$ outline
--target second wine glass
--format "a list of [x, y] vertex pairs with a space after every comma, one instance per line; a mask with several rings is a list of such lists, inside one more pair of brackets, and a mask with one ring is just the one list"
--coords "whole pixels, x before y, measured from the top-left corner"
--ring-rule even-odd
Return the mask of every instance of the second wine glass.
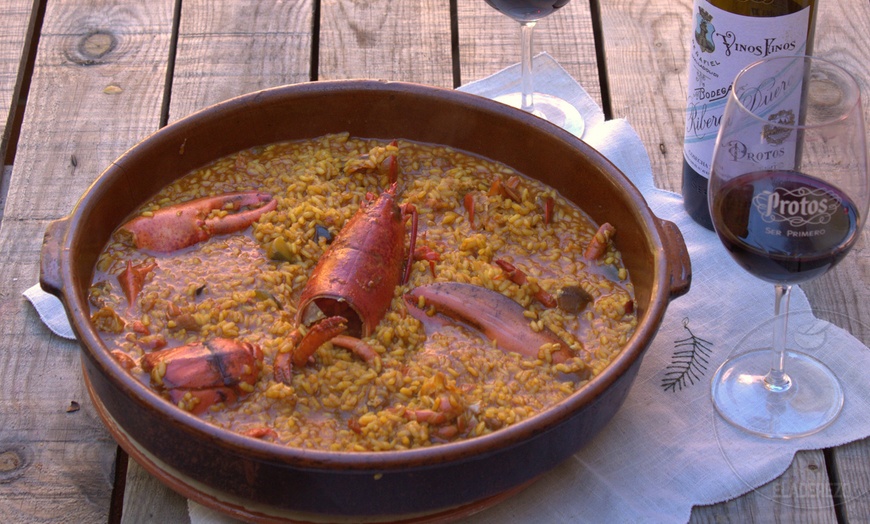
[[533, 41], [534, 27], [540, 19], [549, 15], [567, 4], [571, 0], [484, 0], [492, 7], [520, 23], [522, 43], [521, 60], [521, 91], [500, 96], [496, 100], [537, 115], [567, 130], [578, 137], [582, 137], [585, 127], [585, 122], [577, 109], [570, 103], [556, 96], [535, 91], [533, 76]]
[[858, 239], [870, 198], [864, 122], [858, 84], [849, 73], [829, 61], [805, 56], [786, 56], [759, 61], [739, 73], [729, 94], [713, 156], [708, 196], [715, 232], [736, 262], [753, 275], [775, 285], [775, 315], [771, 346], [739, 354], [721, 365], [712, 382], [712, 398], [717, 411], [730, 423], [756, 435], [774, 438], [788, 438], [810, 435], [834, 421], [844, 403], [843, 390], [836, 376], [818, 359], [786, 348], [790, 286], [823, 275], [843, 258]]

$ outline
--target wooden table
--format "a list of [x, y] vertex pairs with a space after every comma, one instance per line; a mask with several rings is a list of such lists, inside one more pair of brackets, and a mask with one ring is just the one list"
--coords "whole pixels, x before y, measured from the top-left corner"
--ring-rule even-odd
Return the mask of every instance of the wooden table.
[[[0, 157], [4, 155], [0, 236], [0, 515], [13, 521], [126, 522], [183, 522], [188, 519], [185, 500], [162, 486], [119, 451], [93, 410], [82, 381], [78, 345], [50, 334], [20, 293], [37, 281], [42, 236], [48, 222], [68, 214], [83, 191], [115, 157], [160, 127], [207, 105], [244, 93], [277, 85], [315, 80], [368, 77], [454, 87], [486, 76], [519, 60], [518, 26], [479, 0], [318, 0], [3, 0], [0, 10], [0, 121], [5, 121]], [[602, 105], [608, 117], [626, 117], [644, 140], [659, 187], [679, 191], [691, 0], [576, 0], [538, 26], [536, 49], [549, 51]], [[870, 467], [870, 439], [831, 449], [799, 453], [785, 475], [735, 501], [693, 509], [692, 522], [774, 522], [867, 522], [870, 518]], [[805, 288], [820, 316], [830, 316], [866, 343], [870, 342], [870, 256], [866, 228], [861, 243], [835, 271]], [[870, 49], [864, 38], [870, 28], [870, 6], [866, 0], [821, 0], [815, 52], [835, 59], [857, 73], [866, 97], [870, 95]], [[782, 501], [800, 499], [799, 509]], [[82, 409], [67, 412], [72, 401]]]

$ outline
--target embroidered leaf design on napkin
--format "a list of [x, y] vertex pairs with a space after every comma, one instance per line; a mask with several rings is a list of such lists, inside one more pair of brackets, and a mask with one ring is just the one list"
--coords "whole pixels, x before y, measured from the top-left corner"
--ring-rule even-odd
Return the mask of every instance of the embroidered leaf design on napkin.
[[690, 336], [674, 342], [675, 351], [672, 356], [671, 362], [666, 368], [666, 372], [661, 385], [665, 391], [677, 391], [694, 384], [699, 381], [706, 371], [712, 349], [712, 343], [695, 335], [688, 326], [689, 318], [683, 318], [683, 326]]

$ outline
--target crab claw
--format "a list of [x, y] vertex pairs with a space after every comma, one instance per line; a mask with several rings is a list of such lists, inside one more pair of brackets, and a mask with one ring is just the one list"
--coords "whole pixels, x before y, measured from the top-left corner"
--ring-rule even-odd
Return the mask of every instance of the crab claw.
[[[489, 339], [495, 341], [500, 349], [520, 354], [530, 358], [538, 358], [540, 350], [545, 344], [554, 349], [551, 354], [552, 362], [560, 363], [574, 356], [572, 349], [552, 331], [546, 328], [537, 332], [532, 330], [521, 305], [498, 292], [476, 285], [453, 282], [440, 282], [415, 288], [404, 296], [409, 314], [425, 324], [444, 323], [439, 320], [432, 320], [427, 310], [431, 306], [435, 312], [464, 323], [476, 329]], [[426, 309], [420, 307], [421, 299]]]
[[184, 345], [147, 354], [140, 361], [140, 365], [143, 370], [150, 373], [152, 384], [167, 391], [171, 400], [195, 413], [200, 413], [217, 402], [232, 402], [249, 387], [257, 382], [263, 358], [262, 350], [255, 344], [222, 338], [216, 338], [209, 341]]
[[276, 358], [274, 365], [275, 379], [288, 385], [291, 379], [292, 366], [303, 367], [307, 364], [308, 360], [321, 345], [335, 338], [347, 329], [347, 320], [340, 316], [331, 316], [323, 319], [311, 325], [304, 337], [298, 330], [294, 330], [289, 337], [294, 346], [290, 352], [280, 353]]
[[[263, 214], [276, 208], [278, 202], [271, 195], [254, 191], [247, 191], [202, 198], [156, 210], [151, 216], [138, 216], [120, 227], [121, 232], [132, 237], [133, 242], [138, 249], [147, 249], [159, 252], [169, 252], [184, 248], [208, 239], [215, 235], [232, 233], [244, 229], [260, 218]], [[249, 209], [214, 218], [207, 218], [213, 210], [237, 211], [244, 207]]]

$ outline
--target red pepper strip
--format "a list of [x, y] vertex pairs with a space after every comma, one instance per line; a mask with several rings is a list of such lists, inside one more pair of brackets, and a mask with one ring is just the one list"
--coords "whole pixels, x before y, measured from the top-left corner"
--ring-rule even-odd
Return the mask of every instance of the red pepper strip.
[[502, 189], [505, 196], [516, 202], [521, 202], [520, 194], [517, 190], [519, 186], [520, 181], [519, 177], [515, 176], [511, 176], [504, 185]]
[[[409, 213], [412, 217], [412, 224], [409, 242], [409, 249], [410, 257], [413, 257], [416, 250], [416, 240], [418, 228], [418, 214], [416, 208], [413, 204], [406, 203], [402, 205], [402, 212], [406, 217]], [[406, 284], [409, 280], [412, 265], [412, 261], [408, 260], [403, 277], [402, 284]]]
[[606, 251], [608, 244], [615, 233], [616, 232], [615, 227], [608, 223], [604, 223], [599, 228], [593, 237], [590, 241], [584, 254], [584, 257], [589, 260], [594, 260], [600, 258]]
[[549, 196], [544, 199], [544, 218], [545, 224], [549, 225], [553, 221], [554, 207], [555, 203], [553, 197]]
[[146, 263], [141, 263], [134, 266], [129, 259], [126, 264], [126, 268], [119, 274], [117, 278], [128, 302], [128, 307], [132, 308], [136, 298], [143, 286], [146, 275], [158, 266], [156, 262]]
[[467, 193], [464, 197], [464, 206], [468, 214], [469, 222], [472, 229], [476, 229], [474, 222], [475, 207], [474, 198], [472, 193]]
[[[493, 262], [503, 270], [504, 270], [510, 280], [514, 283], [521, 286], [527, 283], [527, 275], [522, 271], [503, 259], [498, 259]], [[545, 307], [550, 308], [556, 307], [557, 303], [554, 297], [536, 285], [535, 298], [545, 306]]]
[[521, 202], [521, 197], [517, 190], [520, 180], [518, 176], [512, 176], [504, 184], [500, 178], [495, 178], [488, 193], [489, 196], [500, 195], [516, 202]]
[[429, 262], [430, 270], [433, 277], [435, 276], [435, 262], [441, 260], [440, 253], [439, 253], [424, 245], [416, 248], [414, 252], [414, 260], [425, 260]]
[[[389, 181], [391, 184], [396, 182], [398, 177], [398, 166], [397, 155], [394, 154], [389, 156], [388, 163], [388, 169]], [[397, 147], [397, 140], [393, 140], [390, 144], [391, 146]]]
[[502, 189], [502, 183], [500, 178], [495, 178], [491, 186], [489, 191], [488, 196], [493, 196], [503, 194]]

